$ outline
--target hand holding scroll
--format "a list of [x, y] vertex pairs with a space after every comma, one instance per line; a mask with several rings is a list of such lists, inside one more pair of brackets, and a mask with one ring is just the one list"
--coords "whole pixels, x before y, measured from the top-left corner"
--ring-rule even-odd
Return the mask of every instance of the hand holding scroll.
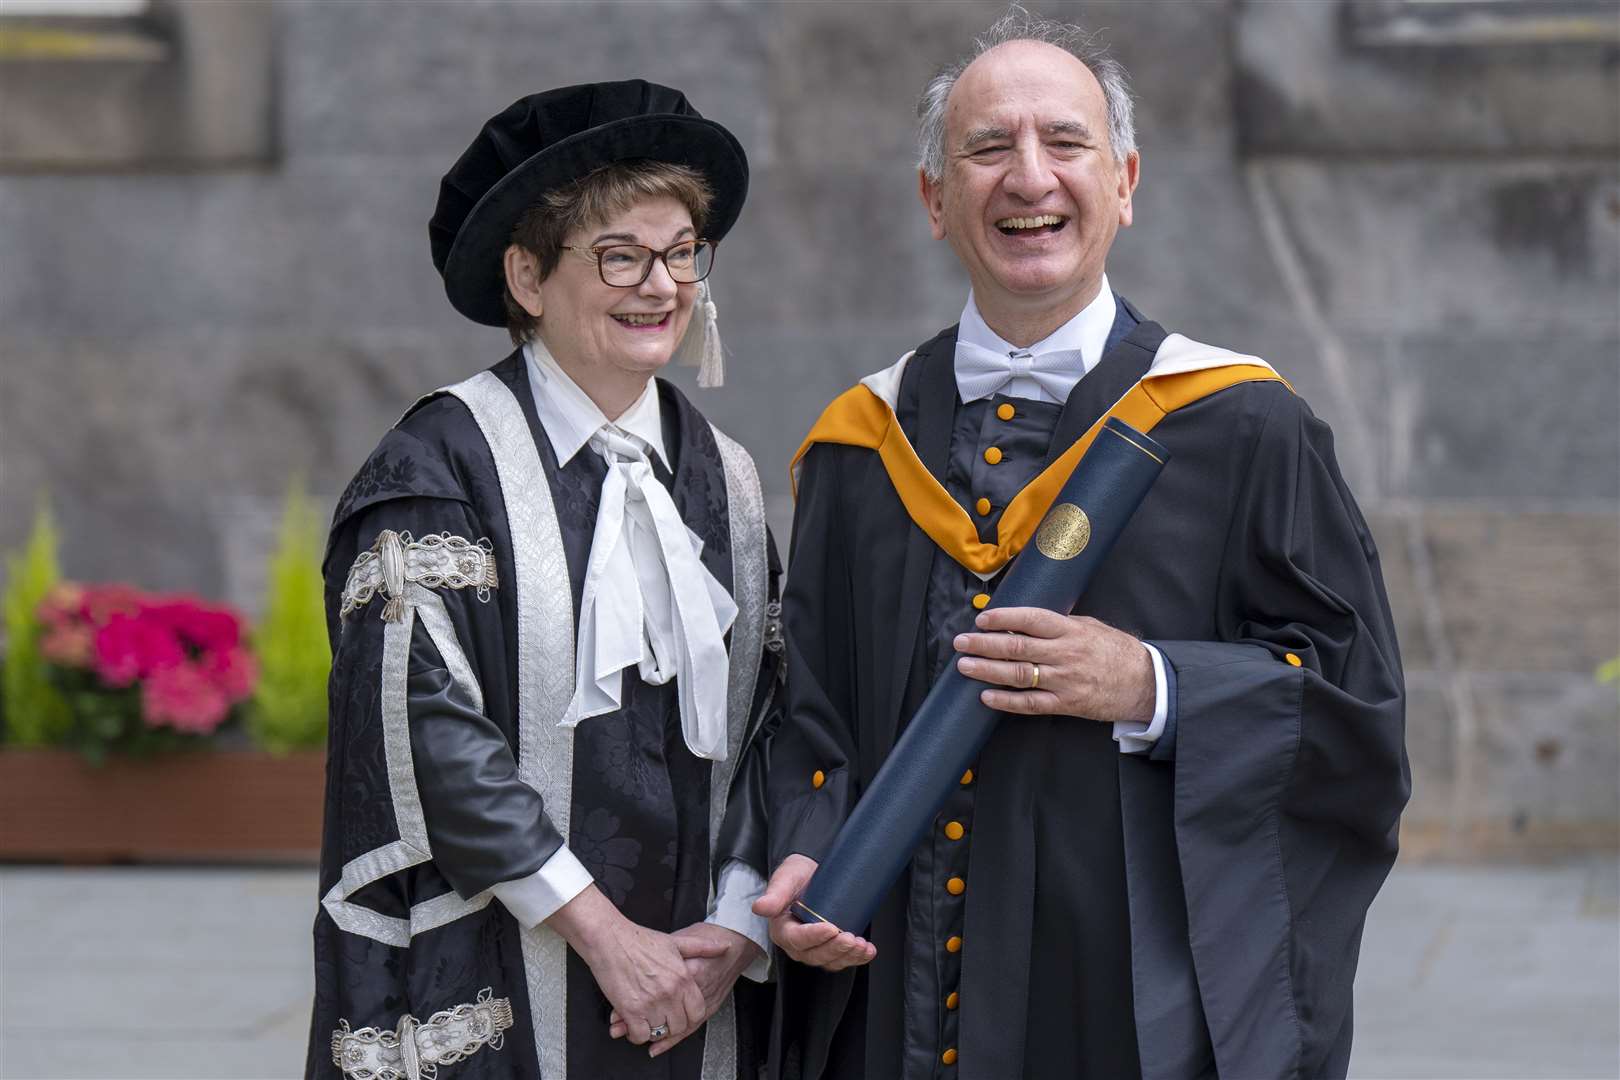
[[1009, 713], [1070, 715], [1100, 721], [1146, 722], [1152, 718], [1155, 702], [1155, 684], [1152, 661], [1145, 646], [1138, 639], [1087, 616], [1067, 616], [1039, 608], [1011, 607], [985, 610], [976, 619], [977, 632], [958, 635], [953, 644], [960, 654], [957, 669], [964, 675], [998, 688], [981, 691], [980, 698], [990, 708]]
[[818, 867], [816, 862], [801, 854], [793, 854], [784, 859], [770, 879], [766, 891], [753, 905], [753, 913], [769, 918], [771, 938], [792, 960], [833, 971], [866, 964], [876, 956], [875, 946], [848, 931], [841, 931], [830, 923], [800, 923], [788, 913], [789, 907], [804, 891]]

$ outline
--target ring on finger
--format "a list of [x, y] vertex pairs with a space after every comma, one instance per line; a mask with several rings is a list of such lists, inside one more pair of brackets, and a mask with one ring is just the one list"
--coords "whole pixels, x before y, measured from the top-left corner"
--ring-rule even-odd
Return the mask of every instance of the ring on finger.
[[1040, 668], [1038, 663], [1031, 662], [1031, 680], [1028, 688], [1032, 690], [1038, 688], [1040, 679]]
[[650, 1027], [650, 1036], [654, 1039], [661, 1039], [667, 1037], [669, 1033], [669, 1028], [667, 1023], [663, 1023], [658, 1025]]

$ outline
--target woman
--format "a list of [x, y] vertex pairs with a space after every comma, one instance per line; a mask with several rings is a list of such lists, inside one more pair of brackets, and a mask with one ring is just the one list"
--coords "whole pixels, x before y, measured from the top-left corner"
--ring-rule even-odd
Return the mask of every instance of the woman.
[[704, 280], [747, 192], [747, 160], [733, 137], [667, 88], [638, 81], [564, 88], [526, 97], [492, 119], [445, 178], [430, 229], [434, 260], [455, 309], [477, 322], [506, 327], [519, 349], [487, 371], [424, 398], [387, 434], [339, 501], [325, 565], [334, 656], [321, 911], [315, 925], [317, 987], [308, 1070], [310, 1076], [451, 1077], [730, 1078], [757, 1069], [761, 1015], [739, 974], [764, 979], [769, 937], [749, 906], [763, 889], [762, 825], [754, 815], [779, 644], [765, 639], [777, 574], [752, 460], [656, 374], [681, 348], [705, 361], [703, 382], [716, 382], [719, 344]]

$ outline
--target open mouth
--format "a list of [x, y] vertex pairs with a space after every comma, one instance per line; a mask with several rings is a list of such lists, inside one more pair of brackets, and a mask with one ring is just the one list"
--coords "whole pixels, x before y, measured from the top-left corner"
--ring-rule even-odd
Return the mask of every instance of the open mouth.
[[663, 312], [642, 314], [636, 313], [612, 313], [612, 317], [625, 327], [637, 330], [656, 330], [661, 329], [668, 325], [673, 312]]
[[995, 222], [995, 226], [1003, 235], [1013, 237], [1037, 237], [1057, 234], [1066, 226], [1068, 219], [1064, 215], [1047, 214], [1027, 217], [1006, 217]]

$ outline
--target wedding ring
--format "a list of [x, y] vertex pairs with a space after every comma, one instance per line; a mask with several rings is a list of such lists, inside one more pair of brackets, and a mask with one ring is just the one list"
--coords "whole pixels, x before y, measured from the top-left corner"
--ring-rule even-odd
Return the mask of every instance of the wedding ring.
[[669, 1033], [669, 1028], [667, 1024], [660, 1024], [650, 1028], [650, 1034], [652, 1039], [661, 1039], [667, 1037]]
[[1032, 663], [1032, 680], [1029, 689], [1034, 689], [1038, 688], [1040, 675], [1040, 669], [1038, 663]]

